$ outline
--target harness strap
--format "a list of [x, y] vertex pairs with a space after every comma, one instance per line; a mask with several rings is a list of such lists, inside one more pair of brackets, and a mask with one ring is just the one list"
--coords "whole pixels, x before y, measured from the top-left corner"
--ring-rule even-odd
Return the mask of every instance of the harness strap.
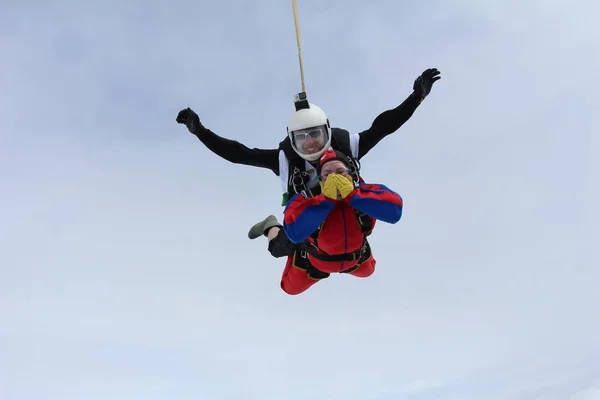
[[369, 235], [371, 231], [373, 228], [373, 223], [372, 218], [368, 215], [358, 210], [355, 210], [356, 215], [357, 219], [362, 231], [365, 235]]
[[302, 247], [305, 252], [309, 254], [313, 257], [322, 261], [329, 261], [333, 262], [338, 261], [352, 261], [359, 260], [365, 253], [367, 249], [367, 241], [365, 236], [362, 245], [360, 249], [354, 252], [334, 255], [331, 255], [323, 252], [315, 245], [311, 243], [304, 243]]
[[296, 167], [295, 166], [292, 175], [291, 173], [290, 181], [289, 185], [293, 188], [294, 192], [303, 195], [306, 199], [308, 196], [308, 190], [305, 183], [309, 180], [309, 176], [307, 172], [303, 170], [301, 170]]

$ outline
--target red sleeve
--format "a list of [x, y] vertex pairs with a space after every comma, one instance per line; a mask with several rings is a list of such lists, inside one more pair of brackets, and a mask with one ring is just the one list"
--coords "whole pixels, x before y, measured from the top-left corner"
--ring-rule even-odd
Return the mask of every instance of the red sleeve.
[[393, 224], [399, 221], [402, 215], [403, 201], [401, 197], [395, 192], [383, 185], [379, 184], [370, 184], [362, 183], [352, 194], [345, 199], [350, 207], [363, 212], [368, 215], [376, 219]]
[[292, 243], [300, 243], [306, 240], [322, 223], [326, 218], [330, 212], [335, 207], [335, 203], [321, 194], [311, 198], [305, 198], [297, 193], [289, 201], [284, 211], [283, 229]]

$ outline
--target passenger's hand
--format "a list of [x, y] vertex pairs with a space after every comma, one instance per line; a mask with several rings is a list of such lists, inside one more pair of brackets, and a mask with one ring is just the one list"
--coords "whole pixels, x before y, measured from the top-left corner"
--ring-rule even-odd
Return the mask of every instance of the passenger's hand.
[[341, 198], [345, 198], [355, 189], [354, 184], [351, 177], [347, 177], [342, 175], [335, 174], [331, 174], [334, 178], [334, 180], [337, 190], [341, 196]]
[[335, 174], [329, 174], [326, 179], [324, 183], [321, 184], [322, 188], [321, 191], [324, 196], [328, 198], [333, 200], [337, 200], [338, 195], [338, 191], [336, 182], [335, 178]]

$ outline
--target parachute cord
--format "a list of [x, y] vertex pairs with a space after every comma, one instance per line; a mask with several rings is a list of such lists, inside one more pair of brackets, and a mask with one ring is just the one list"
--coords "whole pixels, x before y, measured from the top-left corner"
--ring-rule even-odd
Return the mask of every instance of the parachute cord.
[[302, 87], [302, 92], [306, 92], [305, 87], [303, 64], [301, 52], [301, 47], [300, 32], [298, 18], [298, 12], [297, 7], [296, 0], [292, 0], [292, 4], [294, 13], [294, 18], [296, 35], [298, 50], [298, 56], [300, 68], [301, 81]]

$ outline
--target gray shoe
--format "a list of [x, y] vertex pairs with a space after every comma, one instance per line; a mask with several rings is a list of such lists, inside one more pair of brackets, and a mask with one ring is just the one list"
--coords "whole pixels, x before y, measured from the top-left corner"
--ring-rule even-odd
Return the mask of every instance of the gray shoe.
[[251, 239], [255, 239], [263, 235], [267, 236], [266, 235], [267, 230], [273, 227], [280, 227], [282, 226], [278, 221], [276, 217], [271, 215], [266, 218], [253, 226], [251, 228], [248, 233], [248, 237]]

